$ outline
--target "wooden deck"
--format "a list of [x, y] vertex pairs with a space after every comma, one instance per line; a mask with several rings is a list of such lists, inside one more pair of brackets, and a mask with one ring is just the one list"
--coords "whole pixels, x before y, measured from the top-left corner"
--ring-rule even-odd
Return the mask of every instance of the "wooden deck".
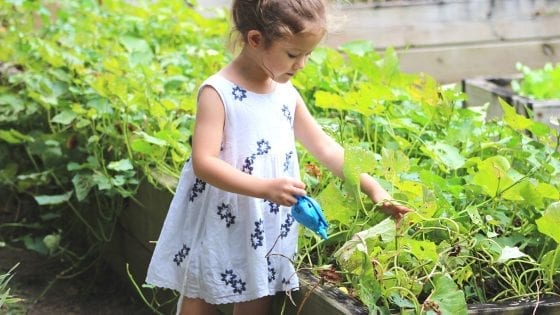
[[[409, 0], [376, 2], [370, 1], [356, 1], [351, 5], [333, 5], [331, 11], [335, 18], [337, 29], [333, 28], [326, 39], [324, 44], [334, 48], [348, 41], [364, 39], [372, 41], [377, 49], [381, 51], [390, 46], [395, 47], [399, 52], [402, 70], [406, 72], [424, 72], [433, 76], [443, 83], [458, 82], [467, 77], [491, 75], [507, 75], [516, 73], [515, 63], [520, 62], [531, 67], [541, 67], [547, 62], [560, 62], [560, 0]], [[231, 0], [200, 0], [204, 6], [229, 6]], [[339, 4], [347, 1], [338, 0]]]

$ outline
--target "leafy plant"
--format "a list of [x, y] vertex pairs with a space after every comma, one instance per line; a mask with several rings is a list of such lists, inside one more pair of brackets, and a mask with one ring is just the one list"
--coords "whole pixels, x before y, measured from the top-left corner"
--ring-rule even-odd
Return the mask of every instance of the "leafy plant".
[[227, 26], [224, 15], [218, 11], [214, 18], [204, 17], [189, 4], [179, 0], [162, 2], [140, 1], [134, 4], [120, 1], [82, 1], [69, 2], [5, 1], [0, 4], [0, 44], [5, 48], [0, 53], [0, 176], [0, 185], [4, 200], [15, 200], [14, 209], [25, 203], [24, 214], [17, 219], [18, 223], [1, 227], [11, 232], [11, 242], [22, 241], [29, 248], [45, 254], [62, 255], [76, 266], [88, 266], [101, 252], [112, 236], [118, 214], [134, 196], [140, 181], [147, 180], [160, 187], [171, 188], [180, 168], [190, 153], [189, 137], [191, 132], [196, 89], [203, 77], [215, 71], [230, 57], [220, 50]]
[[[310, 235], [302, 240], [304, 264], [332, 264], [346, 277], [349, 286], [372, 311], [384, 313], [397, 309], [418, 313], [466, 313], [466, 304], [537, 298], [547, 295], [558, 295], [560, 271], [557, 259], [558, 245], [553, 234], [538, 222], [546, 221], [548, 226], [555, 224], [550, 214], [558, 207], [560, 163], [558, 151], [559, 144], [550, 138], [557, 131], [517, 114], [510, 105], [503, 102], [504, 119], [485, 122], [482, 109], [462, 108], [460, 103], [467, 97], [455, 89], [440, 86], [428, 75], [400, 73], [395, 53], [389, 48], [381, 58], [367, 42], [352, 42], [342, 47], [348, 62], [337, 52], [330, 50], [319, 51], [297, 79], [300, 88], [312, 87], [305, 96], [328, 130], [346, 145], [345, 182], [330, 180], [320, 186], [306, 174], [310, 187], [318, 187], [317, 196], [333, 226], [330, 240], [323, 242]], [[373, 174], [400, 201], [417, 210], [397, 226], [359, 195], [357, 175], [362, 172]], [[308, 156], [303, 156], [304, 164], [316, 163]]]
[[0, 275], [0, 310], [8, 311], [22, 299], [18, 298], [10, 293], [11, 290], [9, 286], [8, 286], [11, 279], [12, 279], [14, 270], [17, 268], [18, 264], [17, 264], [8, 271], [9, 272]]
[[545, 64], [542, 68], [532, 69], [518, 62], [516, 65], [517, 70], [521, 72], [523, 78], [519, 80], [513, 80], [511, 83], [512, 89], [520, 95], [537, 100], [556, 99], [560, 99], [560, 85], [557, 83], [560, 82], [560, 62], [555, 66], [551, 63]]

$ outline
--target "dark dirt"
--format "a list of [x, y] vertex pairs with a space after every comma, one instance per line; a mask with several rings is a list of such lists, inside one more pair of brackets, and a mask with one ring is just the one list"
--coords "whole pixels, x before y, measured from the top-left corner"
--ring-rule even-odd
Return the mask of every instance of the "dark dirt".
[[36, 315], [83, 315], [122, 314], [147, 315], [152, 313], [139, 298], [128, 283], [103, 264], [89, 269], [81, 275], [68, 279], [57, 279], [57, 275], [64, 271], [65, 265], [56, 258], [49, 258], [34, 252], [19, 248], [3, 247], [0, 251], [0, 274], [4, 274], [19, 262], [8, 285], [11, 294], [23, 300], [8, 310], [4, 308], [0, 309], [0, 314], [17, 315], [21, 314]]

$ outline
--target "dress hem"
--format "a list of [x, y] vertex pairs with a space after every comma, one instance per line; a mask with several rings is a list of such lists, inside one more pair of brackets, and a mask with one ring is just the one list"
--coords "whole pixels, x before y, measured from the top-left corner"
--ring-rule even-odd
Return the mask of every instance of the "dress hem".
[[266, 292], [256, 293], [254, 295], [228, 296], [228, 298], [216, 299], [212, 299], [200, 294], [182, 294], [178, 288], [180, 287], [173, 284], [163, 282], [155, 281], [148, 282], [148, 284], [161, 288], [170, 289], [175, 291], [185, 297], [192, 298], [202, 299], [207, 303], [214, 305], [223, 305], [227, 304], [247, 302], [251, 301], [268, 296], [273, 296], [279, 293], [286, 292], [290, 292], [299, 291], [299, 285], [292, 286], [285, 289], [277, 289], [270, 292]]

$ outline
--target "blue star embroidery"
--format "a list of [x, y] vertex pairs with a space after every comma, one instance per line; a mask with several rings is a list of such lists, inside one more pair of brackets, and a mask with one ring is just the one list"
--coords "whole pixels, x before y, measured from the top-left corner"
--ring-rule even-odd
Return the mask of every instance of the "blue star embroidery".
[[221, 280], [226, 284], [224, 285], [229, 286], [233, 288], [233, 293], [241, 294], [244, 291], [246, 291], [246, 282], [242, 281], [242, 279], [238, 279], [238, 276], [230, 269], [226, 269], [225, 273], [221, 273]]
[[232, 205], [228, 204], [223, 203], [217, 207], [218, 211], [217, 213], [220, 217], [221, 219], [226, 221], [226, 227], [230, 227], [231, 225], [235, 223], [235, 216], [232, 215], [231, 206]]
[[268, 274], [268, 281], [269, 283], [276, 279], [276, 275], [277, 273], [275, 269], [275, 268], [272, 267], [272, 263], [269, 256], [268, 258], [267, 256]]
[[232, 91], [232, 95], [234, 96], [234, 99], [241, 101], [248, 96], [246, 94], [247, 92], [247, 91], [243, 89], [242, 90], [239, 86], [235, 86]]
[[263, 246], [264, 235], [263, 237], [264, 232], [263, 223], [264, 223], [262, 219], [259, 219], [259, 221], [254, 222], [255, 226], [254, 233], [251, 233], [251, 246], [255, 249], [260, 246]]
[[279, 210], [279, 205], [269, 200], [266, 200], [265, 198], [265, 202], [268, 203], [270, 211], [270, 213], [277, 214], [278, 214]]
[[291, 151], [285, 154], [285, 160], [283, 164], [283, 168], [284, 172], [287, 172], [289, 168], [290, 163], [293, 152]]
[[263, 139], [261, 139], [261, 140], [257, 142], [258, 147], [257, 151], [257, 155], [263, 155], [267, 153], [268, 153], [271, 148], [269, 142]]
[[287, 105], [283, 105], [282, 110], [282, 111], [284, 115], [290, 123], [290, 126], [292, 123], [292, 116], [290, 111]]
[[183, 243], [183, 247], [174, 255], [174, 259], [173, 260], [179, 267], [189, 253], [191, 249], [184, 244]]
[[288, 213], [284, 224], [281, 224], [281, 228], [280, 237], [283, 238], [287, 237], [289, 233], [294, 222], [294, 217], [290, 214]]
[[206, 182], [203, 181], [197, 178], [196, 178], [195, 182], [192, 188], [191, 189], [189, 199], [191, 202], [194, 201], [195, 198], [199, 196], [199, 194], [203, 192], [205, 190], [206, 186]]

